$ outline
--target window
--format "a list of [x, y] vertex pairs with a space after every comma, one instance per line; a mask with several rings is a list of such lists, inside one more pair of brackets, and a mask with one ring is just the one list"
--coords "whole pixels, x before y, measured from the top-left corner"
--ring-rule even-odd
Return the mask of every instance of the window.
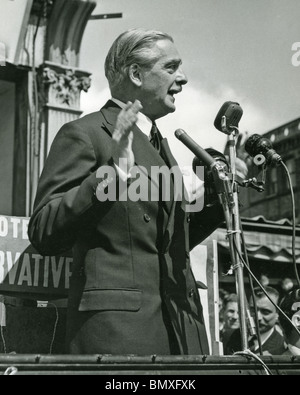
[[[296, 163], [294, 158], [293, 158], [286, 160], [285, 163], [288, 169], [290, 176], [293, 188], [294, 189], [296, 185], [297, 181], [296, 178]], [[291, 189], [290, 188], [287, 177], [285, 175], [285, 189], [287, 190]]]
[[266, 192], [268, 196], [276, 194], [278, 190], [278, 180], [277, 169], [276, 167], [272, 167], [267, 170], [266, 177]]

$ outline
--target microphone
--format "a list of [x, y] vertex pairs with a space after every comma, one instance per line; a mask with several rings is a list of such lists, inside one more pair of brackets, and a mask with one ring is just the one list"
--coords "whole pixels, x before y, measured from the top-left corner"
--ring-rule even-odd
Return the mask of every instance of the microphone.
[[[205, 153], [207, 153], [216, 161], [221, 165], [223, 166], [225, 171], [228, 171], [228, 163], [226, 158], [224, 154], [212, 148], [208, 148], [204, 150], [207, 152]], [[192, 167], [194, 172], [195, 172], [197, 166], [205, 166], [205, 164], [199, 157], [195, 156], [192, 163]]]
[[[194, 153], [198, 159], [202, 160], [210, 169], [213, 175], [216, 191], [218, 195], [225, 194], [226, 199], [229, 206], [232, 207], [235, 205], [233, 195], [231, 184], [228, 176], [224, 169], [224, 165], [221, 165], [220, 162], [215, 159], [205, 150], [196, 143], [186, 132], [181, 129], [177, 129], [174, 133], [176, 137]], [[224, 203], [220, 197], [222, 205]]]
[[232, 130], [229, 129], [237, 128], [239, 122], [242, 116], [243, 112], [242, 108], [240, 107], [239, 103], [236, 102], [226, 101], [222, 106], [219, 111], [216, 117], [214, 122], [214, 126], [220, 131], [226, 134], [230, 135], [232, 131]]
[[250, 156], [254, 157], [254, 163], [257, 165], [262, 165], [266, 161], [267, 165], [279, 164], [282, 160], [281, 156], [274, 151], [272, 144], [270, 140], [261, 136], [257, 134], [252, 134], [247, 140], [245, 144], [245, 150]]
[[[195, 156], [192, 163], [192, 168], [195, 174], [197, 174], [197, 167], [204, 167], [204, 194], [205, 198], [206, 206], [211, 206], [218, 200], [218, 196], [216, 192], [216, 188], [215, 184], [214, 175], [210, 167], [207, 166], [199, 157]], [[228, 163], [224, 154], [212, 148], [208, 148], [204, 150], [208, 153], [208, 154], [212, 156], [215, 161], [219, 163], [220, 167], [221, 165], [226, 173], [229, 171]]]
[[195, 154], [197, 158], [201, 159], [206, 165], [210, 167], [216, 163], [213, 157], [210, 155], [192, 139], [186, 132], [181, 129], [177, 129], [174, 134], [175, 134], [175, 136]]

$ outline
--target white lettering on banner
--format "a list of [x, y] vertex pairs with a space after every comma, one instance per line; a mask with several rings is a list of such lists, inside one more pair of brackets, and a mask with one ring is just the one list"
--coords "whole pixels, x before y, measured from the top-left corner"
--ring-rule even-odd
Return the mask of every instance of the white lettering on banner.
[[53, 280], [54, 288], [58, 288], [61, 275], [64, 261], [64, 257], [60, 257], [59, 261], [58, 268], [56, 268], [56, 264], [55, 257], [51, 257], [51, 265], [53, 276]]
[[43, 287], [47, 288], [49, 283], [49, 256], [47, 256], [45, 257], [44, 272], [44, 278]]
[[28, 240], [28, 229], [29, 219], [23, 219], [22, 222], [22, 236], [23, 240]]
[[21, 254], [19, 251], [14, 254], [10, 251], [0, 251], [0, 284], [6, 283], [12, 286], [44, 287], [45, 288], [49, 287], [49, 281], [56, 290], [60, 286], [65, 289], [69, 289], [70, 278], [72, 274], [71, 269], [73, 258], [61, 256], [57, 257], [53, 256], [43, 256], [36, 254], [31, 254], [27, 253]]
[[23, 285], [23, 281], [27, 283], [27, 286], [32, 286], [32, 278], [31, 273], [30, 260], [28, 254], [25, 253], [24, 255], [23, 262], [21, 266], [21, 269], [18, 282], [18, 285]]
[[73, 263], [73, 258], [67, 257], [66, 256], [65, 267], [65, 289], [69, 289], [70, 283], [70, 278], [72, 274], [71, 267], [72, 261]]
[[19, 259], [21, 255], [22, 254], [18, 252], [15, 254], [15, 258], [13, 262], [12, 256], [12, 252], [10, 251], [6, 251], [7, 263], [7, 269], [9, 277], [9, 284], [14, 284], [15, 282], [16, 274], [18, 267], [19, 263]]
[[33, 254], [32, 257], [34, 260], [34, 279], [33, 286], [37, 287], [38, 286], [39, 274], [39, 270], [40, 262], [43, 258], [42, 256], [37, 254]]
[[0, 237], [6, 237], [8, 236], [14, 238], [20, 238], [24, 240], [28, 240], [28, 227], [29, 219], [27, 218], [10, 217], [0, 216]]
[[3, 217], [0, 217], [0, 236], [2, 237], [6, 237], [8, 234], [8, 222], [7, 218]]
[[50, 297], [57, 295], [67, 297], [70, 284], [70, 278], [72, 274], [72, 266], [73, 258], [71, 252], [65, 254], [53, 256], [42, 256], [30, 243], [28, 236], [28, 231], [29, 217], [21, 217], [0, 215], [0, 294], [30, 294], [30, 298], [42, 294]]
[[21, 221], [20, 218], [14, 217], [10, 219], [12, 220], [11, 221], [13, 225], [13, 238], [17, 238], [18, 236], [18, 225]]

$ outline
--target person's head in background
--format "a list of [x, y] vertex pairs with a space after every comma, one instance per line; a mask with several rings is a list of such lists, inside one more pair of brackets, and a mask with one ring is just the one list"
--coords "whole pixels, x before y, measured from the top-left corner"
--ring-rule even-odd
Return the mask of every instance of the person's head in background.
[[238, 300], [236, 293], [232, 293], [227, 295], [224, 298], [222, 312], [222, 316], [224, 324], [223, 325], [223, 329], [225, 330], [232, 329], [236, 329], [240, 327], [239, 317], [239, 313]]
[[291, 291], [287, 293], [280, 303], [280, 307], [282, 311], [286, 314], [288, 318], [292, 321], [293, 325], [281, 314], [279, 314], [279, 321], [283, 331], [286, 342], [291, 345], [298, 348], [300, 353], [300, 338], [299, 333], [295, 330], [294, 325], [300, 332], [300, 288]]
[[[273, 329], [278, 322], [278, 316], [277, 309], [261, 289], [258, 287], [254, 289], [255, 303], [257, 310], [259, 329], [260, 334], [265, 333]], [[267, 285], [264, 289], [272, 301], [277, 305], [278, 305], [280, 295], [278, 291], [274, 288]], [[254, 317], [254, 307], [253, 298], [251, 297], [249, 301], [249, 306], [252, 314]]]
[[286, 277], [281, 280], [280, 285], [283, 296], [285, 296], [290, 290], [291, 292], [294, 287], [294, 284], [292, 279], [288, 277]]
[[218, 303], [219, 308], [219, 312], [221, 312], [222, 311], [225, 297], [227, 297], [229, 294], [229, 292], [222, 288], [220, 288], [219, 291], [219, 305]]
[[263, 287], [265, 287], [269, 286], [269, 278], [266, 274], [262, 273], [260, 276], [259, 281]]

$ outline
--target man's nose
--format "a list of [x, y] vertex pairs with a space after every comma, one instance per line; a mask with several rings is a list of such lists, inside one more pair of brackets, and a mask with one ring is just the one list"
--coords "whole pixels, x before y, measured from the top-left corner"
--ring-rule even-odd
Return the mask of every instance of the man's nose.
[[262, 316], [262, 315], [258, 309], [257, 311], [257, 317], [258, 321], [261, 321], [263, 317]]
[[180, 83], [182, 85], [186, 84], [188, 81], [188, 79], [182, 68], [183, 67], [179, 67], [177, 71], [176, 80], [176, 82]]
[[239, 315], [237, 311], [235, 311], [234, 313], [233, 311], [232, 317], [237, 320], [239, 317]]

